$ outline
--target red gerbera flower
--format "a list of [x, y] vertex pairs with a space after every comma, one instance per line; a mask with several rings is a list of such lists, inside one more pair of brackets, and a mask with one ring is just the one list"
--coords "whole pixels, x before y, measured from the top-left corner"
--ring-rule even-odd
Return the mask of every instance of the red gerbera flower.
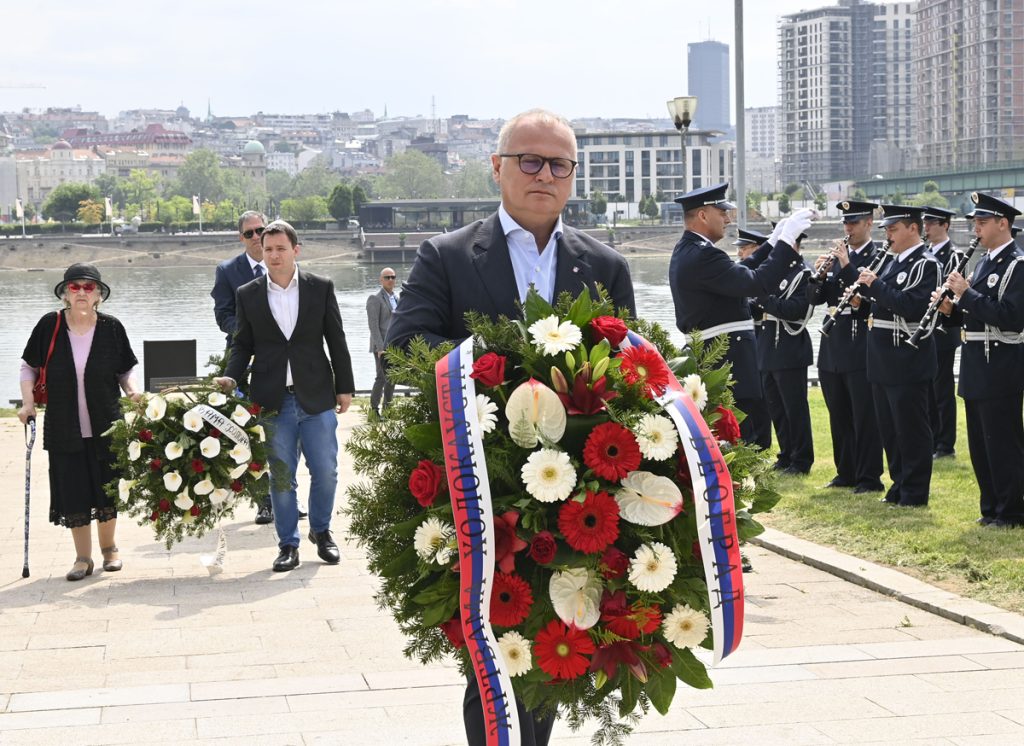
[[627, 384], [639, 384], [645, 387], [645, 392], [649, 398], [655, 398], [663, 393], [669, 382], [669, 370], [664, 361], [656, 351], [640, 347], [632, 347], [622, 350], [620, 370]]
[[556, 618], [537, 634], [534, 642], [533, 651], [537, 658], [539, 667], [546, 673], [559, 680], [568, 680], [576, 678], [584, 674], [589, 666], [589, 660], [586, 656], [595, 652], [595, 645], [586, 631], [568, 627]]
[[641, 454], [634, 435], [627, 429], [617, 423], [610, 422], [600, 424], [593, 429], [585, 444], [583, 455], [585, 464], [599, 476], [609, 481], [617, 482], [639, 467], [641, 462]]
[[570, 500], [563, 504], [559, 512], [558, 526], [566, 541], [573, 549], [588, 554], [600, 552], [615, 541], [619, 535], [619, 510], [617, 502], [605, 492], [596, 492], [587, 491], [584, 501]]
[[503, 627], [512, 627], [524, 621], [528, 615], [533, 602], [532, 592], [528, 583], [519, 576], [499, 572], [494, 574], [494, 583], [491, 599], [491, 616], [493, 624]]
[[655, 631], [661, 623], [662, 619], [660, 610], [653, 606], [646, 606], [639, 602], [628, 605], [625, 592], [620, 590], [613, 593], [605, 592], [601, 604], [601, 619], [608, 629], [621, 637], [633, 640], [644, 634], [649, 634]]

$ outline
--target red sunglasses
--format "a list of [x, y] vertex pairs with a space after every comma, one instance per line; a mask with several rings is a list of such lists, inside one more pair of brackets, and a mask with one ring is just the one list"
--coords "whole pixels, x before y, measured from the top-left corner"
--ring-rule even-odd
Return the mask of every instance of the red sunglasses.
[[88, 294], [93, 292], [97, 286], [95, 283], [91, 282], [80, 283], [76, 282], [69, 282], [67, 285], [68, 290], [72, 293], [76, 293], [80, 291], [83, 291]]

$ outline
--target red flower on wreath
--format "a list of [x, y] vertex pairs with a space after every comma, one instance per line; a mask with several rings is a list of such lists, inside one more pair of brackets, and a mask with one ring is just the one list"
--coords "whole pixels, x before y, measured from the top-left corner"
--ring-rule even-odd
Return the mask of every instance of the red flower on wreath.
[[646, 682], [648, 678], [646, 667], [643, 661], [639, 658], [638, 652], [644, 649], [636, 643], [631, 641], [617, 641], [600, 646], [595, 653], [588, 670], [593, 673], [601, 669], [610, 680], [617, 673], [619, 664], [625, 664], [635, 678], [642, 682]]
[[160, 510], [154, 510], [150, 517], [150, 521], [154, 522], [158, 520], [160, 514]]
[[668, 385], [670, 376], [670, 371], [660, 354], [653, 350], [641, 347], [631, 347], [622, 351], [620, 358], [621, 362], [620, 371], [626, 383], [631, 385], [638, 384], [644, 387], [646, 395], [652, 399], [662, 394]]
[[441, 630], [448, 640], [456, 649], [460, 649], [465, 646], [465, 639], [464, 632], [459, 614], [457, 612], [452, 618], [440, 625]]
[[612, 316], [603, 316], [593, 319], [590, 323], [592, 337], [594, 344], [598, 344], [602, 339], [607, 339], [612, 348], [615, 350], [626, 336], [628, 330], [625, 324], [622, 320]]
[[205, 466], [201, 459], [194, 459], [191, 463], [191, 467], [194, 473], [199, 474], [205, 472]]
[[152, 442], [153, 438], [153, 434], [151, 430], [143, 429], [139, 431], [138, 437], [140, 441], [148, 443]]
[[231, 482], [230, 487], [231, 490], [236, 493], [240, 493], [244, 488], [244, 484], [239, 480], [235, 480]]
[[151, 470], [155, 472], [160, 470], [162, 467], [162, 460], [158, 458], [153, 458], [150, 462], [149, 466]]
[[650, 649], [658, 665], [663, 668], [667, 668], [671, 666], [673, 661], [673, 655], [671, 651], [667, 646], [660, 642], [655, 642]]
[[167, 513], [170, 509], [170, 504], [169, 500], [165, 499], [161, 499], [158, 504], [158, 508], [161, 513]]
[[255, 461], [249, 464], [249, 470], [255, 473], [257, 473], [262, 470], [263, 466], [264, 465], [260, 462]]
[[546, 565], [553, 561], [556, 553], [557, 545], [556, 541], [552, 533], [548, 531], [541, 531], [536, 534], [531, 541], [528, 556], [540, 565]]
[[474, 362], [470, 377], [480, 382], [481, 385], [488, 387], [497, 387], [504, 381], [505, 373], [506, 357], [492, 352], [487, 352]]
[[195, 517], [199, 517], [201, 510], [198, 504], [193, 504], [190, 510], [190, 514]]
[[628, 604], [625, 592], [620, 590], [610, 594], [606, 589], [601, 602], [601, 619], [609, 630], [626, 639], [633, 640], [644, 634], [649, 634], [658, 629], [662, 620], [660, 609], [655, 606], [646, 606], [639, 602]]
[[444, 473], [441, 468], [428, 459], [422, 459], [411, 473], [408, 484], [410, 492], [420, 505], [425, 508], [430, 507], [441, 490], [444, 482]]
[[712, 427], [718, 439], [734, 444], [740, 439], [740, 427], [738, 422], [732, 411], [719, 405], [715, 411], [721, 416]]
[[254, 416], [259, 415], [262, 410], [261, 406], [257, 403], [252, 403], [248, 408], [249, 413]]
[[218, 438], [220, 437], [221, 433], [217, 428], [211, 428], [209, 432], [209, 437]]
[[494, 576], [494, 582], [491, 599], [491, 616], [493, 624], [503, 627], [512, 627], [525, 620], [534, 601], [529, 584], [522, 578], [516, 575], [497, 572]]
[[599, 566], [602, 576], [606, 579], [612, 579], [622, 577], [626, 574], [630, 564], [630, 557], [614, 546], [609, 546], [602, 555]]
[[574, 679], [586, 673], [590, 662], [587, 656], [594, 653], [595, 645], [586, 631], [568, 627], [556, 618], [539, 632], [534, 641], [533, 651], [537, 658], [539, 667], [546, 673], [558, 680], [569, 680]]
[[609, 481], [617, 482], [639, 467], [641, 462], [641, 453], [634, 435], [626, 428], [616, 423], [608, 422], [595, 427], [588, 438], [583, 451], [584, 463], [599, 476]]
[[528, 543], [516, 536], [516, 524], [520, 514], [515, 511], [509, 511], [494, 518], [496, 544], [495, 551], [495, 563], [502, 573], [512, 573], [515, 569], [515, 554], [527, 548]]
[[587, 491], [585, 499], [581, 502], [574, 499], [564, 503], [559, 511], [558, 526], [570, 547], [586, 554], [601, 552], [619, 537], [619, 510], [617, 502], [604, 491], [598, 492]]

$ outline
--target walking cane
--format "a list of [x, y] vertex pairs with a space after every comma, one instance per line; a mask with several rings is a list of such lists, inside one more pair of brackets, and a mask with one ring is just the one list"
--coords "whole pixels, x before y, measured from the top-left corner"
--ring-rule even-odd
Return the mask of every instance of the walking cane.
[[30, 417], [25, 425], [26, 445], [25, 503], [24, 534], [24, 561], [22, 573], [22, 578], [28, 578], [30, 574], [29, 569], [29, 534], [30, 510], [31, 453], [36, 437], [36, 417]]

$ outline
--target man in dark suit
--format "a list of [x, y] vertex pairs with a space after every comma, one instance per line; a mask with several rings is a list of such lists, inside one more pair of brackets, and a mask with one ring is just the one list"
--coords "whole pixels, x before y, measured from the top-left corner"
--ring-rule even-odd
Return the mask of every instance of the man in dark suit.
[[962, 349], [958, 393], [965, 401], [969, 452], [980, 491], [980, 511], [979, 524], [993, 528], [1019, 528], [1024, 526], [1024, 422], [1021, 415], [1024, 401], [1024, 297], [1024, 253], [1015, 244], [1012, 237], [1012, 223], [1021, 212], [1000, 199], [980, 193], [971, 195], [976, 208], [967, 218], [973, 218], [975, 235], [987, 253], [976, 266], [970, 280], [953, 271], [946, 281], [958, 301], [955, 307], [947, 299], [940, 307], [942, 313], [963, 316], [965, 341]]
[[398, 298], [395, 293], [396, 275], [394, 268], [386, 267], [380, 273], [381, 289], [367, 299], [366, 307], [368, 326], [370, 334], [370, 351], [374, 356], [376, 375], [371, 394], [370, 405], [373, 416], [380, 416], [381, 409], [387, 407], [393, 397], [394, 385], [387, 379], [383, 361], [385, 346], [385, 340], [393, 312], [397, 307]]
[[[498, 152], [492, 156], [493, 175], [503, 196], [497, 214], [450, 233], [432, 238], [421, 245], [387, 334], [386, 345], [404, 346], [419, 335], [432, 345], [469, 336], [463, 315], [472, 309], [495, 320], [499, 315], [522, 318], [520, 307], [531, 285], [549, 302], [565, 291], [577, 295], [586, 289], [596, 298], [598, 283], [607, 290], [616, 309], [624, 309], [635, 315], [634, 294], [627, 263], [621, 255], [583, 233], [562, 224], [561, 214], [571, 192], [577, 145], [571, 125], [561, 117], [542, 110], [530, 110], [508, 120], [499, 135]], [[483, 746], [486, 741], [479, 689], [471, 673], [464, 702], [464, 718], [469, 746]], [[518, 701], [523, 746], [545, 746], [549, 739], [555, 716], [538, 719]]]
[[755, 423], [769, 421], [758, 364], [754, 328], [749, 307], [749, 298], [770, 295], [789, 273], [792, 263], [801, 261], [799, 253], [793, 248], [799, 235], [808, 228], [815, 213], [810, 210], [801, 210], [778, 224], [769, 238], [754, 254], [739, 263], [734, 263], [725, 252], [714, 245], [725, 236], [725, 227], [730, 223], [729, 212], [737, 208], [726, 199], [727, 183], [692, 191], [674, 200], [682, 206], [686, 229], [673, 251], [669, 269], [669, 280], [674, 302], [677, 327], [686, 334], [697, 332], [706, 343], [724, 334], [728, 339], [728, 348], [722, 364], [731, 362], [736, 404], [747, 416], [741, 424], [741, 438], [766, 450], [771, 444], [770, 429], [757, 428]]
[[[341, 556], [329, 530], [337, 484], [337, 423], [335, 413], [347, 411], [355, 388], [351, 364], [332, 280], [297, 269], [295, 261], [300, 249], [294, 228], [284, 221], [274, 221], [265, 228], [262, 238], [268, 274], [241, 287], [237, 294], [237, 327], [225, 376], [214, 380], [222, 387], [231, 391], [252, 358], [250, 392], [252, 400], [268, 411], [277, 412], [270, 420], [271, 497], [280, 552], [272, 567], [276, 571], [288, 571], [299, 565], [299, 536], [295, 477], [300, 447], [311, 475], [309, 502], [310, 541], [317, 545], [318, 554], [327, 564], [338, 564]], [[324, 351], [325, 340], [330, 358]]]

